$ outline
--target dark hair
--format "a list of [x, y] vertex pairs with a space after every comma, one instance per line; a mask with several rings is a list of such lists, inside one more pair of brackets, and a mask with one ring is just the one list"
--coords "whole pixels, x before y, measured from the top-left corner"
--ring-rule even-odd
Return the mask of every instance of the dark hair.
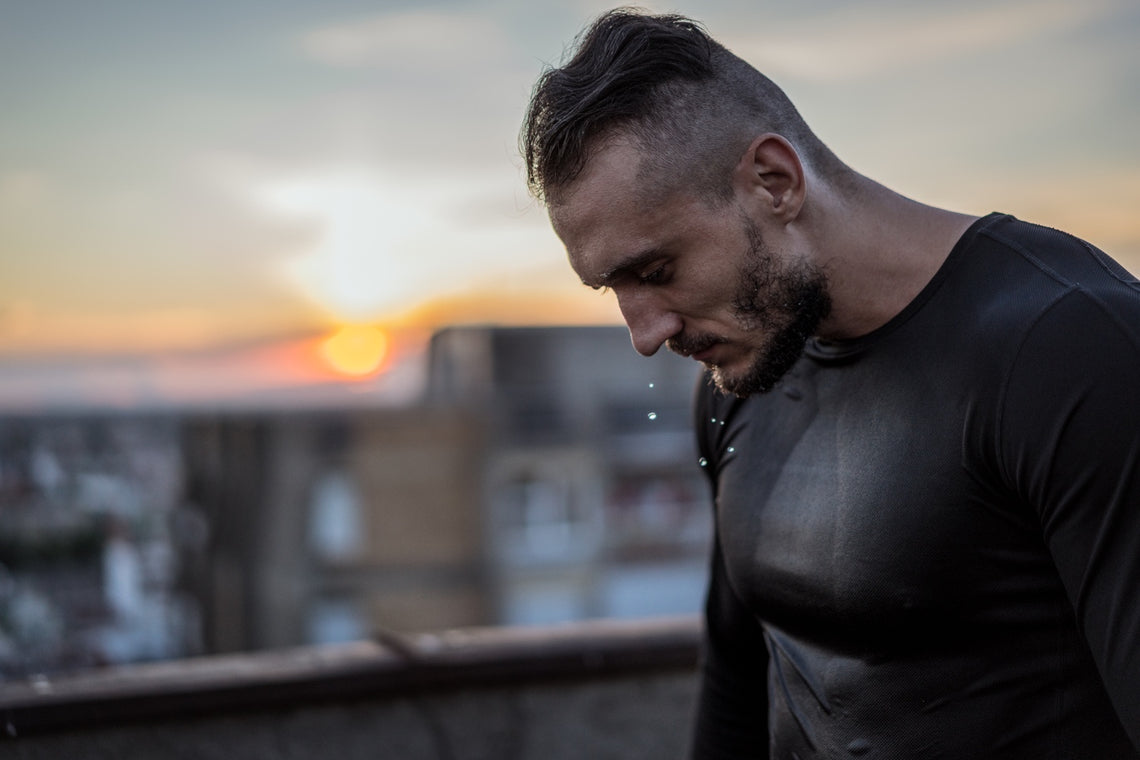
[[576, 39], [571, 59], [560, 68], [548, 68], [537, 81], [520, 135], [520, 149], [526, 161], [528, 186], [535, 197], [551, 203], [552, 195], [572, 184], [590, 157], [609, 137], [630, 136], [646, 151], [641, 171], [673, 186], [683, 182], [704, 197], [729, 198], [731, 171], [754, 136], [772, 131], [787, 138], [808, 164], [825, 173], [842, 165], [808, 128], [783, 90], [710, 37], [697, 22], [676, 14], [649, 15], [621, 7], [602, 15]]

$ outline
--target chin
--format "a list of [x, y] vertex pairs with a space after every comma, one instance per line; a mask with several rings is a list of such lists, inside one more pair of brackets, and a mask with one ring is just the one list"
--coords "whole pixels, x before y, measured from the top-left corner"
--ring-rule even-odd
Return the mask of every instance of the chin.
[[745, 398], [764, 391], [756, 387], [745, 378], [734, 375], [728, 375], [718, 367], [711, 367], [709, 375], [712, 383], [722, 394], [735, 396], [739, 398]]
[[715, 387], [722, 393], [744, 398], [767, 390], [762, 383], [758, 383], [751, 371], [732, 371], [722, 366], [714, 365], [706, 365], [711, 380]]
[[711, 381], [720, 392], [743, 398], [771, 391], [798, 361], [803, 349], [802, 342], [796, 350], [772, 350], [772, 346], [761, 356], [754, 358], [751, 364], [742, 368], [722, 365], [706, 365], [710, 372]]

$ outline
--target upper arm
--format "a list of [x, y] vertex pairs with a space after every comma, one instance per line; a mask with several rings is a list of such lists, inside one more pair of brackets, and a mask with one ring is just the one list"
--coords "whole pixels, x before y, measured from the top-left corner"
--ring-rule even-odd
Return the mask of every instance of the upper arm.
[[1133, 742], [1140, 746], [1140, 390], [1140, 310], [1135, 299], [1122, 303], [1122, 311], [1108, 311], [1072, 292], [1051, 307], [1028, 334], [1015, 357], [1004, 394], [999, 443], [1004, 474], [1021, 500], [1033, 509], [1041, 523], [1042, 533], [1109, 695]]
[[[762, 625], [742, 602], [730, 585], [718, 535], [714, 540], [705, 608], [705, 631], [702, 650], [701, 683], [691, 753], [693, 760], [713, 760], [719, 758], [768, 758], [767, 653]], [[714, 502], [716, 497], [717, 443], [714, 439], [724, 428], [707, 424], [710, 417], [725, 412], [713, 412], [714, 393], [703, 379], [694, 405], [699, 452], [710, 480], [710, 488]]]
[[718, 541], [713, 554], [712, 572], [706, 605], [706, 626], [702, 654], [701, 683], [692, 748], [693, 760], [715, 760], [721, 758], [756, 758], [762, 760], [768, 757], [767, 650], [761, 626], [735, 595], [727, 579]]

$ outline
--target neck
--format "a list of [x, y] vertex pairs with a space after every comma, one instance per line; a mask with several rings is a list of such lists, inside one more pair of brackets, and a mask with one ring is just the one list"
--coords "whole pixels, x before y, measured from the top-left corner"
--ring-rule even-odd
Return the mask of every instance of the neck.
[[827, 274], [832, 302], [832, 313], [821, 326], [819, 336], [825, 339], [849, 339], [868, 333], [884, 324], [904, 309], [931, 280], [975, 217], [918, 203], [864, 177], [858, 176], [847, 188], [825, 194], [811, 212], [812, 226], [817, 232], [815, 250], [822, 252], [819, 263]]

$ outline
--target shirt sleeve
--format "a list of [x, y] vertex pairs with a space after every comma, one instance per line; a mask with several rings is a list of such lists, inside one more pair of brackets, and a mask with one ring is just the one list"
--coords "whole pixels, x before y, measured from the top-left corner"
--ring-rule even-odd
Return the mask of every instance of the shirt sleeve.
[[1059, 299], [1038, 320], [1018, 350], [1004, 390], [998, 444], [1004, 475], [1021, 501], [1037, 513], [1044, 538], [1114, 708], [1134, 744], [1140, 747], [1140, 308], [1134, 295], [1109, 304], [1075, 288]]
[[[751, 758], [766, 760], [769, 756], [767, 679], [768, 657], [762, 626], [737, 596], [729, 581], [720, 545], [718, 525], [714, 530], [714, 542], [705, 608], [705, 625], [701, 662], [701, 680], [690, 757], [694, 760], [740, 760]], [[703, 423], [712, 415], [714, 393], [706, 382], [699, 386], [695, 405], [697, 438], [702, 462], [709, 477], [714, 503], [716, 496], [717, 445], [711, 438], [713, 427]]]
[[766, 760], [769, 756], [767, 684], [768, 654], [760, 624], [740, 603], [727, 581], [718, 542], [714, 550], [712, 574], [706, 604], [706, 628], [702, 652], [701, 682], [691, 756], [695, 760], [742, 760], [748, 758]]

